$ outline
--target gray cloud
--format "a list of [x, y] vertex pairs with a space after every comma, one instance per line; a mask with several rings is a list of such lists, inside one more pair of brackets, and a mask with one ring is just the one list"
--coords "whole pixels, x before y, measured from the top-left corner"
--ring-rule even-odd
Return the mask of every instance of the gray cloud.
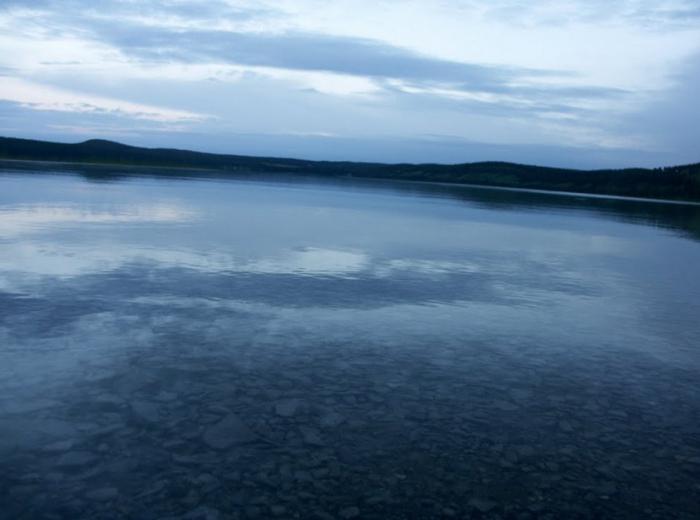
[[[373, 78], [381, 84], [386, 92], [397, 91], [384, 80], [397, 79], [420, 88], [447, 87], [459, 91], [504, 94], [527, 101], [528, 105], [509, 102], [494, 103], [481, 101], [457, 102], [460, 107], [470, 105], [494, 113], [510, 108], [533, 113], [538, 111], [575, 113], [581, 111], [566, 105], [573, 101], [583, 99], [607, 99], [628, 94], [625, 90], [592, 86], [570, 87], [554, 86], [550, 87], [518, 86], [512, 85], [524, 79], [571, 75], [564, 71], [489, 66], [438, 59], [374, 40], [306, 33], [264, 34], [226, 31], [180, 30], [109, 24], [99, 28], [99, 36], [118, 48], [125, 54], [133, 58], [166, 62], [205, 63], [220, 62], [239, 65], [268, 67], [291, 70], [325, 72]], [[454, 100], [443, 100], [454, 104]]]
[[[503, 109], [508, 107], [532, 113], [538, 111], [575, 113], [580, 110], [566, 106], [576, 100], [607, 99], [627, 95], [627, 91], [591, 85], [575, 87], [524, 85], [532, 80], [572, 76], [570, 72], [563, 70], [549, 70], [467, 63], [436, 58], [372, 39], [303, 32], [268, 33], [225, 30], [145, 25], [124, 15], [184, 16], [188, 22], [209, 20], [213, 22], [228, 17], [269, 17], [278, 14], [267, 10], [249, 10], [233, 7], [223, 1], [215, 1], [203, 7], [198, 3], [161, 0], [133, 3], [100, 0], [96, 3], [87, 3], [82, 0], [68, 0], [58, 3], [54, 0], [42, 0], [46, 26], [62, 32], [69, 31], [113, 46], [130, 59], [149, 62], [198, 64], [205, 63], [222, 63], [254, 67], [266, 67], [298, 71], [324, 72], [372, 78], [388, 92], [397, 92], [386, 80], [398, 80], [421, 89], [448, 88], [459, 91], [504, 94], [527, 102], [530, 107], [527, 111], [523, 103], [500, 102]], [[484, 107], [485, 111], [500, 112], [493, 102], [479, 101], [458, 102], [458, 107]], [[114, 16], [108, 20], [95, 14], [108, 11]], [[26, 3], [10, 0], [10, 6]]]
[[590, 99], [606, 99], [617, 98], [631, 93], [627, 90], [616, 88], [592, 86], [568, 87], [551, 85], [546, 87], [521, 86], [517, 87], [508, 87], [503, 89], [503, 93], [510, 93], [517, 92], [530, 98], [534, 97], [563, 100]]
[[682, 72], [675, 76], [675, 87], [666, 92], [658, 94], [655, 100], [643, 109], [616, 122], [613, 130], [627, 135], [642, 134], [646, 139], [667, 152], [672, 152], [676, 163], [685, 162], [698, 162], [700, 155], [700, 104], [697, 99], [700, 91], [700, 53], [687, 60]]
[[144, 29], [137, 26], [113, 26], [100, 28], [99, 34], [128, 55], [146, 59], [195, 63], [220, 61], [235, 64], [309, 71], [320, 71], [369, 77], [459, 83], [475, 88], [492, 89], [523, 75], [550, 75], [559, 73], [548, 71], [487, 66], [443, 60], [420, 55], [398, 47], [367, 39], [304, 33], [271, 34], [197, 30], [183, 31], [159, 28]]
[[[32, 8], [44, 9], [44, 26], [81, 35], [91, 34], [94, 40], [110, 44], [132, 58], [153, 61], [195, 63], [210, 63], [214, 62], [305, 71], [318, 71], [384, 79], [388, 78], [435, 83], [449, 83], [473, 90], [505, 91], [507, 83], [525, 76], [532, 77], [567, 76], [569, 72], [487, 65], [450, 61], [419, 54], [406, 49], [371, 39], [303, 32], [269, 33], [240, 32], [214, 29], [187, 29], [170, 26], [152, 26], [129, 20], [128, 16], [186, 16], [188, 22], [224, 19], [228, 16], [272, 16], [271, 11], [236, 9], [224, 2], [216, 1], [203, 7], [199, 3], [158, 0], [133, 4], [108, 0], [93, 2], [44, 0]], [[10, 0], [9, 7], [31, 3]], [[109, 20], [95, 14], [110, 12]]]
[[700, 14], [700, 7], [695, 0], [618, 0], [614, 2], [607, 0], [582, 0], [571, 2], [568, 9], [550, 9], [549, 5], [536, 2], [522, 2], [518, 0], [496, 0], [490, 3], [485, 15], [490, 19], [507, 22], [521, 26], [564, 26], [574, 23], [604, 23], [612, 21], [658, 29], [673, 26], [682, 28], [691, 24], [696, 24]]
[[682, 27], [687, 26], [696, 25], [700, 16], [700, 7], [694, 2], [672, 2], [665, 5], [655, 5], [651, 3], [642, 6], [632, 11], [628, 16], [629, 20], [654, 28], [658, 28], [664, 25], [674, 25]]
[[57, 15], [77, 18], [87, 13], [107, 14], [114, 17], [129, 15], [134, 16], [144, 16], [155, 15], [173, 17], [185, 17], [190, 21], [206, 19], [220, 19], [228, 17], [234, 17], [239, 20], [271, 15], [272, 11], [260, 8], [245, 8], [238, 6], [234, 6], [223, 0], [193, 1], [151, 0], [138, 2], [118, 0], [3, 0], [0, 10], [9, 11], [19, 9], [30, 9], [35, 12], [40, 11]]

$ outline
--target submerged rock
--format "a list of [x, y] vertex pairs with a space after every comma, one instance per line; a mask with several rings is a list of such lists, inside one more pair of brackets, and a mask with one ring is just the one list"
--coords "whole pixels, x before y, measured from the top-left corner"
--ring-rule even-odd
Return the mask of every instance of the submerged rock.
[[86, 496], [89, 500], [100, 501], [108, 501], [117, 498], [119, 494], [117, 489], [113, 487], [105, 487], [87, 493]]
[[285, 506], [281, 505], [273, 505], [270, 507], [271, 513], [275, 516], [281, 516], [285, 515], [287, 511]]
[[70, 450], [74, 444], [74, 440], [64, 440], [62, 441], [58, 441], [43, 447], [43, 451], [48, 452], [62, 452]]
[[358, 517], [360, 514], [360, 509], [354, 506], [352, 507], [345, 508], [339, 511], [339, 517], [343, 519], [350, 519]]
[[66, 453], [59, 458], [56, 465], [60, 467], [68, 467], [66, 468], [84, 466], [92, 463], [97, 460], [97, 456], [87, 451], [73, 451]]
[[304, 442], [309, 445], [317, 446], [321, 446], [325, 445], [320, 433], [317, 429], [310, 427], [306, 426], [302, 426], [300, 429]]
[[239, 417], [234, 414], [230, 414], [220, 421], [207, 429], [202, 438], [205, 443], [210, 447], [217, 450], [223, 450], [237, 444], [247, 443], [256, 440], [256, 436], [244, 422]]
[[275, 412], [279, 415], [283, 417], [291, 417], [297, 414], [301, 407], [302, 403], [299, 399], [286, 399], [278, 401], [275, 405]]
[[195, 509], [177, 518], [181, 520], [218, 520], [222, 518], [222, 515], [219, 510], [210, 507], [204, 506], [200, 506]]
[[144, 421], [154, 423], [159, 421], [160, 417], [159, 408], [156, 404], [146, 401], [134, 401], [131, 405], [132, 409], [137, 416]]
[[319, 422], [322, 427], [335, 427], [345, 422], [345, 417], [338, 413], [334, 412], [330, 412], [325, 414], [321, 417]]
[[501, 400], [495, 400], [493, 406], [498, 410], [506, 412], [510, 412], [518, 410], [520, 408], [515, 404], [507, 401]]
[[474, 498], [469, 501], [469, 505], [473, 507], [482, 513], [486, 513], [494, 509], [497, 505], [496, 503], [490, 500], [479, 498]]

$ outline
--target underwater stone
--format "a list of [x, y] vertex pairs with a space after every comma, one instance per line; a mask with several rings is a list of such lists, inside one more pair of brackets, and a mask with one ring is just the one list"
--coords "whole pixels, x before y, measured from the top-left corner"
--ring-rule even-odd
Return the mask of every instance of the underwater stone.
[[221, 450], [226, 449], [234, 445], [251, 442], [255, 440], [256, 436], [244, 422], [234, 414], [230, 414], [216, 424], [208, 428], [203, 435], [203, 441], [209, 446], [214, 449]]

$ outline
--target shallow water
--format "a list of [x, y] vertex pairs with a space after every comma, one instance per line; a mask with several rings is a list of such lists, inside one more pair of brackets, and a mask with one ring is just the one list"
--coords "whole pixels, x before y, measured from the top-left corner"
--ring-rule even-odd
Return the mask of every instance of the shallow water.
[[0, 176], [0, 510], [10, 518], [322, 518], [699, 518], [700, 504], [700, 206], [445, 186], [345, 180], [169, 178], [160, 171], [5, 166]]

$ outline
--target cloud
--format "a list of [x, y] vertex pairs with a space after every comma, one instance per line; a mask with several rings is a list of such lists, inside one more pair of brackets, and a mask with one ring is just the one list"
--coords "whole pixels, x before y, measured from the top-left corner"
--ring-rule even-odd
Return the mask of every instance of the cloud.
[[[623, 89], [590, 85], [561, 85], [556, 83], [576, 76], [564, 70], [549, 70], [515, 66], [472, 63], [432, 56], [376, 39], [290, 30], [282, 31], [266, 30], [260, 31], [221, 29], [216, 22], [206, 29], [199, 27], [198, 22], [209, 18], [211, 14], [206, 8], [183, 24], [172, 20], [172, 16], [191, 10], [191, 2], [173, 2], [119, 3], [109, 20], [88, 6], [78, 13], [81, 2], [73, 0], [68, 6], [77, 12], [62, 16], [54, 2], [45, 2], [45, 24], [59, 27], [58, 32], [82, 38], [91, 38], [102, 47], [115, 49], [130, 62], [132, 68], [163, 70], [176, 64], [193, 68], [219, 65], [237, 68], [237, 76], [249, 71], [256, 75], [297, 84], [317, 92], [336, 95], [376, 94], [378, 102], [394, 103], [393, 97], [415, 97], [419, 106], [432, 103], [424, 98], [436, 98], [435, 105], [496, 116], [510, 111], [510, 116], [548, 114], [577, 118], [588, 103], [622, 98], [631, 94]], [[227, 5], [221, 9], [220, 18], [225, 18], [230, 9], [246, 14], [242, 17], [273, 16], [267, 9], [255, 10]], [[159, 9], [162, 14], [154, 21], [143, 15]], [[76, 69], [80, 68], [78, 63], [59, 60], [57, 70], [69, 63]], [[47, 67], [56, 66], [56, 60], [44, 60]], [[113, 2], [106, 1], [102, 7], [111, 6]], [[129, 68], [121, 64], [119, 70]]]
[[367, 39], [307, 33], [287, 33], [281, 34], [236, 32], [232, 31], [173, 30], [159, 27], [146, 30], [134, 25], [111, 25], [99, 28], [99, 37], [105, 39], [126, 54], [144, 59], [162, 61], [180, 61], [188, 63], [217, 62], [263, 67], [311, 71], [322, 71], [345, 75], [468, 84], [471, 88], [493, 88], [524, 75], [553, 75], [550, 71], [523, 70], [509, 67], [494, 67], [444, 60], [425, 56], [381, 42]]
[[[292, 79], [320, 92], [343, 93], [342, 84], [350, 85], [349, 93], [361, 92], [436, 97], [460, 110], [471, 108], [480, 113], [502, 114], [509, 111], [511, 116], [553, 113], [575, 118], [592, 102], [616, 102], [632, 94], [625, 89], [592, 85], [572, 85], [551, 84], [552, 80], [571, 79], [572, 73], [561, 70], [547, 70], [510, 66], [484, 65], [437, 58], [372, 39], [299, 32], [275, 33], [256, 33], [221, 30], [196, 30], [155, 27], [144, 28], [137, 25], [111, 23], [97, 28], [101, 42], [112, 45], [129, 58], [161, 66], [175, 62], [194, 66], [208, 63], [250, 68], [254, 73], [277, 78]], [[355, 78], [364, 82], [358, 91], [351, 81], [343, 78]], [[328, 80], [318, 82], [325, 76]], [[318, 88], [319, 83], [327, 88]]]
[[698, 6], [696, 1], [687, 1], [668, 0], [661, 2], [646, 2], [631, 12], [630, 18], [638, 23], [658, 28], [660, 24], [682, 26], [688, 26], [697, 25], [698, 19], [700, 19], [700, 6]]
[[7, 206], [0, 209], [0, 236], [4, 239], [30, 233], [42, 232], [51, 227], [72, 226], [87, 224], [131, 224], [154, 223], [171, 223], [188, 222], [194, 219], [194, 211], [172, 204], [158, 203], [150, 205], [135, 205], [123, 207], [84, 208], [62, 205], [31, 205]]
[[190, 122], [205, 120], [208, 116], [182, 110], [165, 108], [137, 103], [99, 96], [74, 92], [17, 78], [6, 78], [0, 85], [0, 100], [14, 102], [35, 110], [87, 113], [102, 113], [160, 122], [165, 123]]
[[92, 15], [102, 15], [107, 14], [111, 17], [139, 16], [144, 17], [153, 16], [166, 17], [170, 22], [179, 17], [190, 21], [218, 19], [225, 17], [234, 17], [240, 20], [270, 15], [273, 11], [259, 6], [236, 4], [222, 0], [209, 0], [205, 2], [194, 0], [149, 0], [145, 1], [103, 0], [3, 0], [0, 11], [30, 10], [36, 13], [47, 12], [75, 17], [82, 13], [88, 13]]
[[635, 134], [642, 135], [650, 148], [671, 152], [676, 158], [675, 162], [698, 162], [700, 158], [698, 146], [698, 135], [700, 135], [700, 103], [698, 103], [698, 92], [700, 92], [700, 53], [686, 60], [680, 72], [673, 77], [674, 85], [671, 89], [656, 94], [653, 99], [642, 109], [614, 122], [612, 130], [626, 135]]
[[649, 26], [681, 25], [685, 23], [693, 23], [700, 15], [700, 8], [695, 0], [619, 0], [612, 2], [605, 0], [543, 0], [527, 3], [511, 0], [491, 0], [484, 13], [489, 19], [503, 21], [519, 25], [544, 26], [558, 25], [565, 26], [581, 23], [622, 23]]
[[509, 86], [497, 87], [490, 91], [469, 89], [467, 85], [445, 86], [430, 84], [391, 82], [384, 84], [385, 88], [393, 93], [399, 102], [406, 106], [412, 104], [417, 108], [433, 107], [449, 110], [467, 110], [472, 114], [513, 117], [521, 116], [537, 117], [555, 114], [563, 117], [576, 119], [593, 112], [595, 102], [608, 102], [622, 99], [630, 93], [621, 89], [609, 89], [597, 87], [579, 88], [553, 87], [549, 89], [540, 87], [518, 86]]
[[[502, 65], [492, 65], [445, 59], [418, 52], [377, 39], [288, 29], [280, 30], [245, 30], [221, 29], [218, 21], [229, 19], [271, 18], [275, 16], [272, 10], [236, 7], [224, 2], [217, 2], [202, 9], [191, 2], [150, 1], [136, 4], [103, 0], [100, 10], [79, 0], [59, 4], [48, 0], [42, 4], [44, 25], [54, 27], [63, 34], [85, 37], [90, 36], [94, 41], [111, 45], [129, 58], [160, 64], [176, 62], [191, 64], [222, 63], [242, 66], [293, 71], [318, 72], [383, 80], [390, 79], [431, 84], [450, 84], [465, 91], [514, 92], [516, 82], [519, 92], [526, 92], [523, 83], [536, 79], [571, 77], [572, 73], [564, 69], [554, 70]], [[581, 87], [578, 92], [571, 90], [561, 94], [590, 96], [603, 92], [595, 87]], [[191, 14], [183, 25], [172, 19], [184, 13]], [[109, 10], [109, 19], [100, 13]], [[15, 2], [9, 5], [20, 5], [24, 2]], [[200, 21], [207, 21], [203, 29]]]

